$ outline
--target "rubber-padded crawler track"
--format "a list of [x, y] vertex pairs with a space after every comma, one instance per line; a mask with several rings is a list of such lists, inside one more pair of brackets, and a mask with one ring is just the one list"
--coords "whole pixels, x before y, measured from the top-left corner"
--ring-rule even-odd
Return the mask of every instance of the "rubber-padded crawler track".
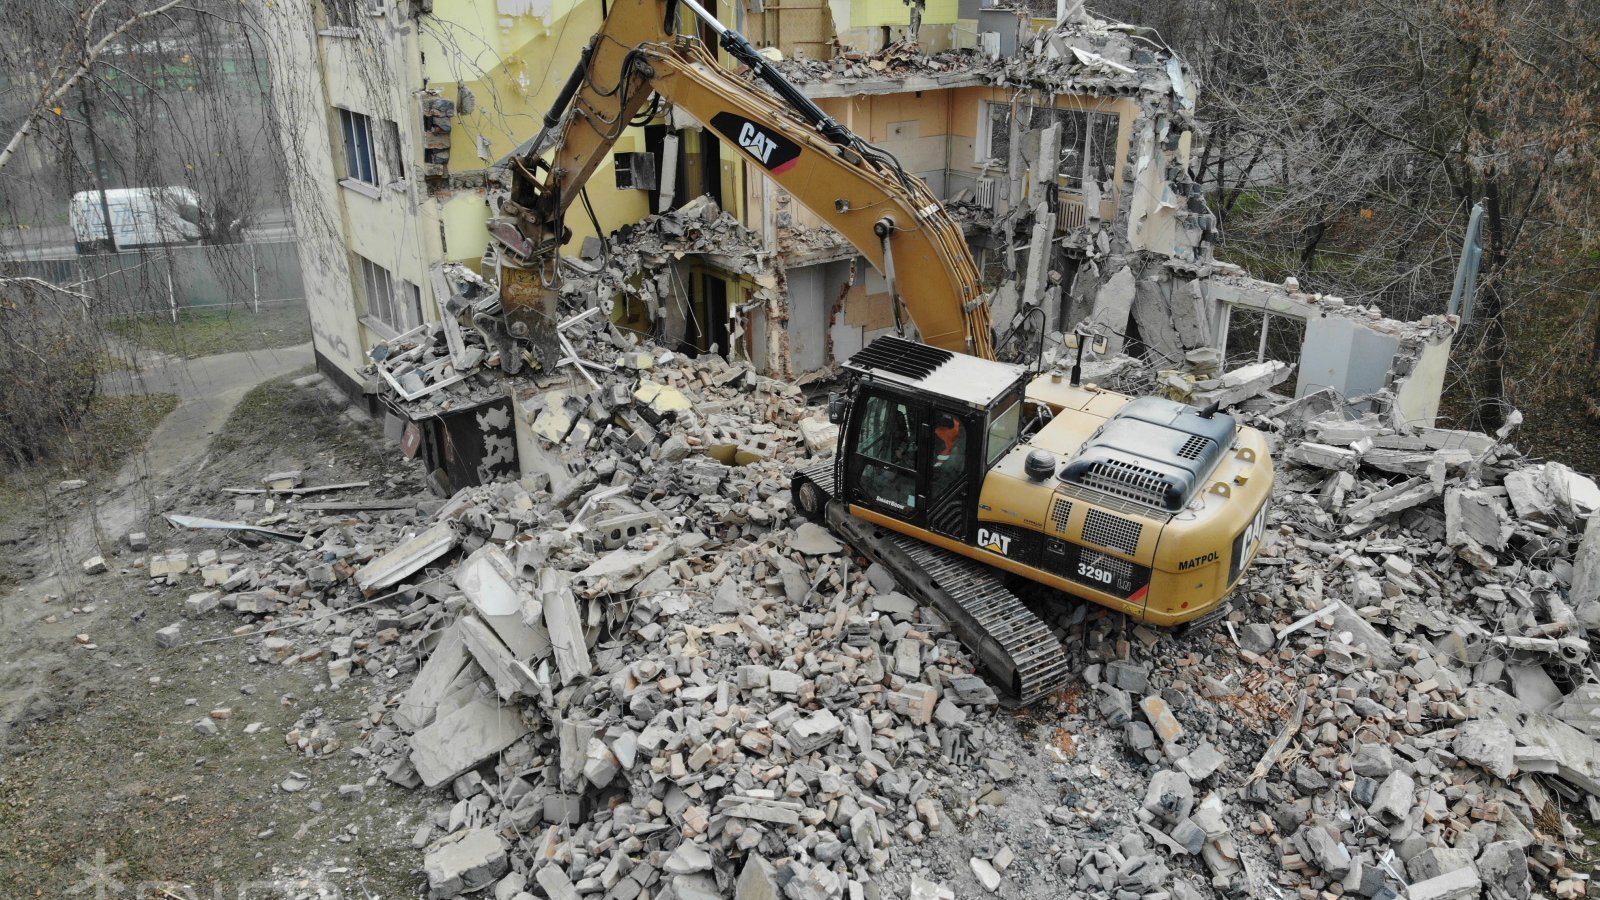
[[936, 608], [949, 622], [954, 632], [1009, 693], [1024, 705], [1065, 687], [1069, 666], [1055, 633], [1004, 585], [998, 571], [967, 558], [855, 518], [833, 499], [834, 487], [832, 462], [806, 468], [796, 477], [812, 481], [828, 498], [827, 519], [832, 528], [864, 555], [889, 569], [901, 584], [920, 601]]

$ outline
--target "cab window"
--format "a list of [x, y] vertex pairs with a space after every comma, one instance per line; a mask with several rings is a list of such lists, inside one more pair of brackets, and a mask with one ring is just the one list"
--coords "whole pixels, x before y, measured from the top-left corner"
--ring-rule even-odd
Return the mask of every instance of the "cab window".
[[890, 509], [904, 512], [914, 510], [917, 502], [917, 455], [915, 422], [911, 408], [904, 402], [882, 395], [871, 395], [865, 398], [857, 444], [860, 473], [857, 484], [864, 498]]
[[986, 464], [992, 467], [998, 459], [1013, 446], [1019, 436], [1021, 415], [1021, 398], [1013, 398], [1001, 411], [993, 415], [988, 426]]
[[937, 409], [932, 416], [933, 426], [930, 432], [932, 468], [931, 473], [931, 498], [942, 498], [950, 489], [964, 481], [970, 434], [965, 421], [955, 414]]

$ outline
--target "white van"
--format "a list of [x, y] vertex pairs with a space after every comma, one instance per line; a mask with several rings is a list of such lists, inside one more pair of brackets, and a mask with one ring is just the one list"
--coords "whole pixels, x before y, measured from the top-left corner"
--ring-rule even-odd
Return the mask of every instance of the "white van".
[[[103, 205], [100, 191], [82, 191], [71, 196], [69, 217], [79, 254], [101, 249], [124, 250], [142, 246], [199, 243], [205, 235], [204, 218], [198, 195], [191, 189], [183, 187], [107, 189]], [[106, 225], [108, 214], [111, 228], [108, 238]]]

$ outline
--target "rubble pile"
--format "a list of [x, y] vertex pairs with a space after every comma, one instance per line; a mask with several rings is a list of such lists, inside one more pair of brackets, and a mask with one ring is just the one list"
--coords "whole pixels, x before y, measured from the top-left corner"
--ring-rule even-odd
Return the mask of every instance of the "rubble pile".
[[[189, 617], [230, 609], [254, 623], [239, 629], [261, 663], [324, 665], [333, 688], [365, 676], [377, 695], [359, 735], [307, 712], [285, 738], [303, 755], [357, 754], [397, 783], [438, 792], [429, 823], [415, 837], [432, 896], [741, 898], [948, 897], [981, 891], [1028, 897], [1362, 896], [1375, 898], [1585, 896], [1589, 886], [1572, 861], [1586, 850], [1576, 819], [1600, 815], [1600, 706], [1588, 635], [1600, 622], [1600, 529], [1584, 529], [1600, 489], [1560, 465], [1524, 461], [1496, 435], [1394, 426], [1383, 411], [1350, 420], [1326, 398], [1248, 401], [1281, 445], [1272, 530], [1224, 625], [1196, 634], [1164, 633], [1056, 595], [1041, 604], [1081, 679], [1020, 717], [1006, 711], [941, 620], [790, 508], [788, 473], [830, 452], [837, 434], [791, 387], [708, 355], [695, 361], [658, 350], [591, 316], [572, 334], [594, 377], [520, 401], [532, 416], [535, 475], [463, 490], [445, 501], [240, 501], [246, 550], [155, 553], [148, 571], [159, 584], [203, 585], [182, 603]], [[184, 625], [155, 623], [163, 647], [183, 644]]]
[[462, 558], [421, 592], [457, 614], [415, 639], [432, 653], [363, 746], [396, 782], [449, 788], [457, 799], [441, 808], [426, 865], [435, 897], [496, 883], [508, 896], [534, 883], [548, 896], [725, 896], [837, 897], [886, 870], [895, 842], [919, 842], [950, 827], [939, 787], [966, 774], [949, 763], [971, 760], [1008, 774], [1016, 763], [994, 752], [984, 718], [997, 699], [958, 644], [881, 573], [851, 573], [841, 545], [817, 525], [789, 526], [788, 470], [808, 453], [830, 447], [831, 425], [803, 418], [796, 390], [720, 363], [658, 366], [650, 359], [633, 379], [583, 398], [552, 391], [532, 427], [562, 464], [555, 476], [465, 490], [439, 510], [429, 530], [360, 568], [354, 582], [371, 592], [418, 573], [454, 549]]
[[1111, 96], [1122, 95], [1161, 97], [1171, 91], [1183, 95], [1185, 86], [1181, 66], [1161, 45], [1129, 40], [1133, 27], [1105, 22], [1085, 15], [1022, 38], [1017, 52], [986, 61], [981, 69], [987, 81], [995, 85], [1064, 88]]
[[[920, 842], [950, 829], [938, 786], [967, 776], [953, 761], [983, 763], [1001, 780], [1017, 766], [984, 723], [997, 698], [944, 628], [878, 571], [854, 573], [841, 545], [818, 525], [789, 526], [788, 470], [799, 460], [832, 449], [833, 426], [803, 414], [797, 390], [736, 367], [635, 350], [613, 361], [628, 376], [589, 396], [549, 391], [532, 427], [562, 464], [553, 474], [465, 490], [450, 499], [360, 513], [361, 500], [329, 517], [315, 503], [272, 513], [236, 531], [257, 540], [261, 528], [300, 543], [200, 555], [205, 590], [184, 603], [186, 614], [199, 617], [221, 607], [262, 619], [253, 653], [271, 664], [325, 663], [334, 688], [358, 673], [410, 682], [373, 712], [373, 727], [357, 750], [400, 784], [448, 788], [458, 799], [441, 809], [424, 858], [432, 893], [443, 898], [495, 882], [556, 892], [721, 896], [739, 874], [741, 897], [783, 884], [788, 896], [835, 897], [886, 869], [894, 842]], [[352, 748], [311, 714], [286, 735], [293, 749], [314, 757]], [[193, 575], [186, 552], [152, 558], [151, 576], [174, 584]], [[183, 627], [177, 622], [157, 634], [164, 647], [181, 644]], [[217, 733], [209, 716], [195, 726]]]
[[831, 59], [823, 60], [801, 56], [783, 60], [775, 67], [789, 80], [797, 84], [878, 79], [901, 79], [913, 76], [936, 77], [940, 75], [967, 73], [975, 69], [980, 60], [974, 50], [950, 50], [930, 54], [921, 49], [916, 43], [904, 39], [891, 42], [873, 53], [839, 47]]
[[[473, 407], [506, 396], [501, 373], [516, 374], [526, 370], [546, 385], [565, 381], [574, 356], [560, 341], [586, 343], [596, 325], [586, 320], [602, 310], [631, 306], [644, 311], [634, 324], [640, 333], [673, 344], [685, 333], [687, 290], [668, 263], [691, 253], [710, 256], [723, 271], [750, 275], [754, 284], [747, 301], [763, 305], [778, 296], [783, 282], [760, 238], [719, 207], [709, 196], [702, 196], [676, 209], [623, 227], [604, 242], [590, 238], [581, 257], [561, 257], [561, 304], [583, 312], [557, 323], [556, 352], [529, 353], [506, 333], [499, 291], [461, 264], [440, 264], [431, 272], [436, 296], [449, 298], [440, 322], [423, 324], [375, 345], [368, 353], [374, 393], [385, 393], [396, 408], [411, 419]], [[584, 369], [603, 370], [605, 366], [582, 354]]]
[[1240, 785], [1241, 798], [1257, 809], [1250, 831], [1268, 838], [1281, 869], [1271, 880], [1288, 888], [1374, 897], [1528, 897], [1534, 888], [1561, 897], [1587, 896], [1588, 880], [1568, 866], [1567, 846], [1586, 858], [1586, 842], [1569, 817], [1600, 815], [1600, 747], [1585, 726], [1593, 721], [1594, 673], [1588, 631], [1600, 624], [1600, 583], [1593, 582], [1600, 532], [1585, 522], [1600, 506], [1600, 488], [1557, 463], [1529, 464], [1503, 443], [1518, 419], [1497, 435], [1392, 425], [1383, 413], [1348, 419], [1342, 409], [1319, 412], [1309, 398], [1280, 405], [1260, 420], [1278, 429], [1282, 448], [1276, 512], [1281, 534], [1243, 592], [1250, 624], [1230, 628], [1229, 650], [1250, 674], [1270, 679], [1257, 685], [1201, 675], [1196, 705], [1219, 712], [1249, 692], [1274, 698], [1289, 713], [1279, 734]]

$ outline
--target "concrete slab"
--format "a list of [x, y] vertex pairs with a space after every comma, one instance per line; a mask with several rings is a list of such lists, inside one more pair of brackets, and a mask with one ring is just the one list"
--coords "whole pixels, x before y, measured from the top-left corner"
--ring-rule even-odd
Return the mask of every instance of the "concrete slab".
[[563, 684], [591, 674], [593, 670], [582, 620], [566, 573], [552, 568], [541, 571], [539, 589], [542, 600], [544, 623], [550, 634], [550, 639]]
[[530, 730], [516, 709], [480, 696], [461, 708], [440, 717], [432, 724], [413, 735], [409, 742], [412, 749], [411, 760], [424, 784], [431, 787], [450, 781], [512, 744]]
[[467, 650], [492, 680], [500, 698], [508, 701], [519, 695], [536, 695], [537, 682], [528, 666], [516, 658], [487, 625], [474, 616], [467, 615], [456, 623]]
[[468, 661], [468, 654], [457, 626], [447, 628], [400, 703], [395, 714], [396, 723], [406, 730], [414, 731], [431, 723], [435, 717], [435, 711]]
[[459, 536], [450, 522], [441, 521], [365, 565], [356, 573], [355, 580], [359, 588], [368, 595], [399, 583], [456, 546]]
[[457, 585], [467, 597], [482, 620], [506, 646], [516, 659], [524, 661], [547, 657], [551, 650], [548, 634], [530, 627], [525, 623], [541, 621], [542, 613], [540, 603], [518, 584], [515, 567], [506, 555], [495, 545], [487, 544], [469, 556], [455, 571], [454, 578]]

